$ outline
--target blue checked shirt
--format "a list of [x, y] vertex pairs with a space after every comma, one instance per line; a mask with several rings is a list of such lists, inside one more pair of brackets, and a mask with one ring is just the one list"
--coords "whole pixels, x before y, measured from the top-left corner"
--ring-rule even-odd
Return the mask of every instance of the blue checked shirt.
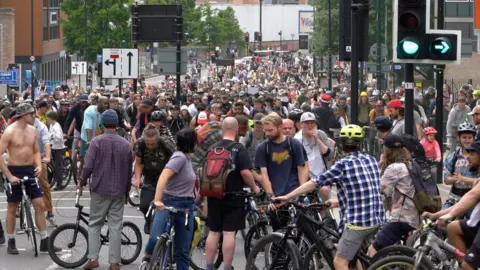
[[339, 230], [342, 231], [345, 224], [351, 224], [356, 226], [367, 227], [381, 225], [385, 220], [385, 212], [381, 196], [381, 186], [378, 163], [372, 156], [364, 154], [360, 152], [354, 152], [334, 164], [329, 170], [322, 174], [314, 181], [318, 187], [323, 186], [330, 186], [336, 184], [340, 209], [340, 213], [341, 221], [339, 225]]

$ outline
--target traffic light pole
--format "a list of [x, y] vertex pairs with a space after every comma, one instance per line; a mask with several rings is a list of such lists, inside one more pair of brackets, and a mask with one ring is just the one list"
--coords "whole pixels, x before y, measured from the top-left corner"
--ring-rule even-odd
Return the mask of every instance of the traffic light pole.
[[182, 13], [181, 6], [178, 0], [176, 2], [177, 19], [176, 20], [176, 33], [177, 31], [176, 39], [177, 37], [176, 44], [176, 100], [175, 104], [180, 105], [181, 105], [181, 49], [182, 33], [183, 29], [182, 28], [181, 21], [184, 22], [181, 19], [183, 15]]
[[382, 60], [381, 41], [381, 34], [382, 28], [381, 26], [382, 14], [381, 12], [383, 7], [382, 6], [383, 0], [376, 0], [377, 16], [377, 73], [376, 71], [377, 88], [379, 91], [382, 87], [382, 79], [381, 64]]
[[406, 63], [405, 66], [405, 106], [404, 110], [405, 132], [407, 134], [413, 135], [415, 125], [414, 120], [413, 108], [414, 96], [413, 92], [414, 84], [414, 64]]
[[358, 119], [357, 114], [358, 110], [359, 86], [359, 57], [360, 51], [359, 44], [360, 46], [359, 37], [359, 18], [361, 13], [360, 10], [364, 6], [360, 3], [353, 1], [351, 7], [352, 11], [351, 30], [351, 39], [352, 43], [351, 50], [351, 106], [350, 124], [356, 124]]
[[436, 79], [435, 86], [437, 90], [436, 98], [435, 121], [435, 126], [437, 130], [437, 141], [439, 142], [440, 150], [442, 157], [437, 165], [437, 182], [442, 182], [443, 172], [443, 155], [444, 151], [443, 140], [444, 136], [443, 131], [443, 120], [444, 114], [443, 116], [444, 111], [443, 96], [443, 87], [444, 73], [445, 65], [435, 65]]
[[[259, 16], [260, 18], [259, 25], [259, 33], [262, 33], [262, 4], [263, 0], [259, 0], [259, 14], [260, 12]], [[260, 44], [258, 44], [260, 51], [262, 48], [262, 43], [261, 38], [258, 43]]]
[[331, 1], [333, 0], [328, 0], [328, 37], [329, 41], [328, 46], [329, 59], [328, 68], [328, 90], [331, 91], [332, 91], [332, 69], [333, 71], [332, 62], [332, 25], [331, 10], [332, 12]]

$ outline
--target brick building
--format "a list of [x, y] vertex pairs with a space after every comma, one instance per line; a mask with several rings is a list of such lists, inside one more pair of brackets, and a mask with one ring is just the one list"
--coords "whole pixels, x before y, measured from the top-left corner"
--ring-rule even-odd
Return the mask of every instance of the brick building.
[[[31, 56], [35, 56], [37, 71], [34, 77], [46, 80], [64, 80], [66, 75], [65, 71], [67, 66], [63, 44], [63, 37], [62, 28], [60, 24], [60, 19], [63, 15], [60, 9], [61, 0], [0, 0], [0, 9], [8, 9], [12, 11], [15, 22], [14, 25], [14, 38], [10, 41], [14, 48], [14, 59], [9, 59], [10, 63], [22, 64], [25, 76], [25, 70], [32, 70]], [[0, 14], [0, 23], [3, 18]]]
[[15, 17], [13, 9], [5, 8], [0, 8], [0, 71], [6, 70], [9, 63], [13, 63], [15, 59]]

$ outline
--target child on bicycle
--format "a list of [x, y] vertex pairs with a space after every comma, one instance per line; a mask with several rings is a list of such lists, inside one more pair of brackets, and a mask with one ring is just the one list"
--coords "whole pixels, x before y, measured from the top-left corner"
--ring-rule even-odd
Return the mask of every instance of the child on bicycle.
[[424, 132], [425, 136], [420, 142], [424, 148], [427, 159], [431, 160], [440, 161], [441, 159], [441, 153], [439, 145], [435, 138], [436, 133], [437, 135], [437, 131], [435, 128], [431, 127], [426, 127], [425, 129], [424, 127]]

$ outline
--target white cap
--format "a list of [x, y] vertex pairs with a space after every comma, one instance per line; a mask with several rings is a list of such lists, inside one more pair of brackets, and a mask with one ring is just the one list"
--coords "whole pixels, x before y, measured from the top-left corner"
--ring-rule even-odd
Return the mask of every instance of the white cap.
[[309, 121], [316, 121], [316, 118], [314, 114], [310, 112], [304, 112], [301, 117], [300, 121], [302, 122]]

